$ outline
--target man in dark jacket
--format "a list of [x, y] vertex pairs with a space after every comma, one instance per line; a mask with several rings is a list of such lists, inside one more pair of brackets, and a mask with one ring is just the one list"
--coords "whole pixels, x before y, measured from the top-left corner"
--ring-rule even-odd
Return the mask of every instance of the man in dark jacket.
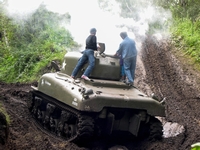
[[95, 62], [94, 51], [97, 51], [97, 41], [96, 34], [97, 30], [94, 28], [93, 27], [90, 31], [90, 35], [88, 36], [86, 40], [86, 44], [85, 51], [84, 50], [83, 55], [78, 62], [72, 73], [71, 77], [74, 78], [75, 78], [79, 71], [83, 66], [85, 64], [89, 61], [89, 64], [85, 71], [81, 77], [82, 78], [86, 80], [91, 80], [88, 77], [92, 71], [95, 65]]

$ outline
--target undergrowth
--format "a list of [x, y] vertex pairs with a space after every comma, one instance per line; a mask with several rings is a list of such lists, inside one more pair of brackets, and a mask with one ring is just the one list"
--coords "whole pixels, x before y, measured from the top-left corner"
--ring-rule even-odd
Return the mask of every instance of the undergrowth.
[[195, 22], [193, 22], [188, 19], [183, 19], [185, 20], [176, 20], [175, 26], [173, 26], [172, 31], [172, 36], [174, 43], [174, 45], [184, 53], [184, 55], [186, 55], [190, 56], [189, 58], [194, 61], [194, 64], [198, 65], [200, 61], [200, 29], [200, 21], [198, 20]]
[[10, 118], [5, 109], [0, 102], [0, 113], [4, 114], [6, 118], [6, 121], [9, 125], [10, 123]]

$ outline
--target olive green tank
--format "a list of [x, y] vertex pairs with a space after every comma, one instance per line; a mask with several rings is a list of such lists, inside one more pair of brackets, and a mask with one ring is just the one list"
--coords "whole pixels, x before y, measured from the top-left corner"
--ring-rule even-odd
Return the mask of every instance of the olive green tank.
[[[71, 74], [78, 61], [83, 54], [79, 52], [67, 52], [65, 56], [61, 68], [55, 67], [58, 70], [54, 73], [46, 73], [40, 78], [37, 87], [32, 86], [32, 101], [31, 112], [35, 118], [45, 130], [47, 130], [57, 136], [73, 142], [78, 141], [86, 141], [98, 137], [110, 136], [115, 132], [121, 132], [130, 134], [134, 137], [150, 137], [157, 139], [162, 139], [163, 129], [162, 124], [156, 117], [165, 117], [165, 108], [163, 103], [151, 97], [149, 97], [133, 86], [129, 86], [122, 82], [120, 82], [120, 69], [119, 58], [103, 53], [95, 53], [95, 67], [89, 77], [89, 81], [80, 78], [88, 64], [83, 67], [75, 79], [71, 78]], [[104, 49], [101, 52], [105, 51], [105, 45], [101, 42], [101, 46]]]

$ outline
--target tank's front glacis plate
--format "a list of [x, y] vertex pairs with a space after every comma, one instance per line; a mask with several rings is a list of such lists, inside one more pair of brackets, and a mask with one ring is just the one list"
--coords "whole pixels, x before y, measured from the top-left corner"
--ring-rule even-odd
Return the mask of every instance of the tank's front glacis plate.
[[39, 91], [64, 103], [73, 107], [75, 107], [78, 109], [79, 106], [78, 103], [83, 100], [83, 97], [81, 93], [81, 87], [76, 85], [73, 83], [73, 79], [69, 77], [59, 75], [56, 73], [50, 73], [43, 75], [40, 79], [38, 87], [38, 91]]
[[123, 108], [138, 109], [146, 110], [150, 115], [159, 116], [165, 116], [165, 110], [164, 106], [157, 101], [147, 96], [134, 87], [130, 87], [121, 82], [117, 81], [97, 80], [90, 81], [86, 81], [82, 79], [75, 81], [71, 77], [61, 73], [49, 73], [42, 76], [39, 82], [38, 91], [39, 91], [62, 102], [63, 103], [68, 105], [78, 110], [83, 111], [99, 112], [105, 107]]

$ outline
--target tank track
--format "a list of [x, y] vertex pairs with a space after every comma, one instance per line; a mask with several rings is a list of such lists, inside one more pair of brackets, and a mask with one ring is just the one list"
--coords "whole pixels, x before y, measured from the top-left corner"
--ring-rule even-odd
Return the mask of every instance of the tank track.
[[49, 133], [63, 140], [65, 140], [69, 142], [73, 142], [86, 141], [91, 139], [94, 135], [94, 121], [93, 117], [85, 113], [76, 110], [62, 103], [57, 100], [42, 93], [37, 91], [32, 91], [32, 103], [30, 109], [30, 111], [35, 121], [39, 124], [40, 128]]
[[43, 128], [37, 120], [32, 120], [34, 121], [31, 121], [33, 127], [37, 128], [38, 129], [48, 136], [53, 138], [61, 142], [67, 141], [64, 139], [64, 138], [56, 136], [56, 135], [49, 132]]
[[148, 123], [146, 124], [147, 123], [142, 123], [138, 134], [138, 139], [144, 139], [148, 138], [148, 140], [153, 141], [161, 140], [163, 135], [163, 127], [161, 121], [153, 116], [150, 116], [150, 119]]

